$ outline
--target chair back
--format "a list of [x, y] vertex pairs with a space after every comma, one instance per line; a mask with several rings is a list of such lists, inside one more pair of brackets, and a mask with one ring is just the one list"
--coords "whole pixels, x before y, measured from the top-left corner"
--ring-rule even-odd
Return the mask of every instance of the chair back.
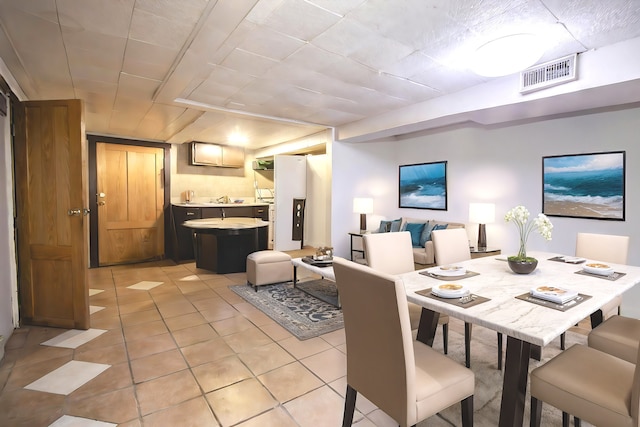
[[395, 277], [338, 257], [334, 257], [333, 266], [343, 311], [347, 353], [347, 383], [403, 426], [415, 418], [416, 391], [415, 380], [415, 364], [411, 331], [406, 295], [403, 282]]
[[577, 233], [575, 255], [579, 257], [585, 258], [590, 260], [607, 262], [619, 264], [627, 264], [628, 256], [629, 236], [599, 234], [587, 233]]
[[445, 265], [460, 262], [471, 259], [468, 236], [465, 228], [456, 228], [450, 229], [436, 230], [432, 231], [432, 239], [434, 247], [435, 259], [437, 265]]
[[365, 234], [363, 237], [364, 241], [364, 248], [367, 265], [375, 270], [389, 274], [399, 274], [414, 271], [413, 251], [410, 232], [404, 231], [402, 232], [392, 232]]
[[630, 413], [633, 421], [633, 425], [640, 426], [640, 346], [639, 348], [635, 366], [633, 383], [631, 392]]

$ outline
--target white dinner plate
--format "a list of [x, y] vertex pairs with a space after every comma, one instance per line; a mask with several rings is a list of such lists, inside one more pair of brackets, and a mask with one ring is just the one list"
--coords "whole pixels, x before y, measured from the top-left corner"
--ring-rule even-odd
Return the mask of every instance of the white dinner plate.
[[444, 298], [459, 298], [469, 293], [469, 290], [465, 286], [457, 284], [448, 283], [435, 286], [432, 288], [432, 292], [437, 296]]
[[606, 264], [598, 262], [588, 262], [583, 266], [583, 270], [588, 273], [601, 275], [608, 276], [614, 273], [613, 268]]
[[464, 267], [455, 265], [447, 265], [433, 268], [428, 271], [435, 275], [439, 276], [448, 277], [452, 277], [461, 276], [466, 274], [466, 270]]

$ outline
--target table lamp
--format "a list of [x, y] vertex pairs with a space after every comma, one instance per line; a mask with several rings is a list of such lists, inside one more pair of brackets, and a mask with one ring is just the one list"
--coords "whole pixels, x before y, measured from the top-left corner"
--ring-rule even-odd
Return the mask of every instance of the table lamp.
[[367, 228], [366, 219], [366, 214], [373, 213], [373, 198], [353, 198], [353, 211], [360, 214], [360, 232], [362, 233], [366, 232]]
[[485, 224], [495, 222], [495, 204], [491, 203], [470, 203], [469, 208], [469, 221], [472, 223], [479, 223], [478, 236], [478, 250], [486, 250], [487, 246]]

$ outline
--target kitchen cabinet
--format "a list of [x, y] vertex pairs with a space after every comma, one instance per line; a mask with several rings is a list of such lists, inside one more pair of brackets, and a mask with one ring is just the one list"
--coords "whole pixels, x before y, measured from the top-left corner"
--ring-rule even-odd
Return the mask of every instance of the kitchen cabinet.
[[222, 145], [193, 141], [191, 143], [190, 164], [198, 166], [210, 166], [236, 168], [244, 168], [245, 153], [243, 147]]
[[243, 168], [244, 164], [245, 156], [243, 147], [231, 146], [223, 146], [222, 147], [221, 166], [226, 167]]
[[172, 205], [171, 213], [172, 217], [172, 226], [173, 258], [176, 262], [194, 259], [193, 234], [193, 230], [183, 226], [184, 221], [194, 219], [216, 218], [229, 217], [239, 217], [260, 218], [265, 221], [269, 220], [268, 205], [249, 205], [237, 206], [229, 204], [219, 205], [214, 206], [208, 205], [195, 205], [187, 206], [183, 204], [181, 205]]

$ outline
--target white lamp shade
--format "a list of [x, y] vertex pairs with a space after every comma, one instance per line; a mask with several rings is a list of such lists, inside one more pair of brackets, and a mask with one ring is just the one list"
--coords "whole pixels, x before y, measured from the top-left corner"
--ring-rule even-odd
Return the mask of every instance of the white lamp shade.
[[470, 203], [469, 208], [469, 221], [472, 223], [482, 224], [493, 223], [495, 220], [495, 204], [491, 203]]
[[367, 214], [373, 213], [373, 198], [353, 198], [353, 209], [354, 213]]

